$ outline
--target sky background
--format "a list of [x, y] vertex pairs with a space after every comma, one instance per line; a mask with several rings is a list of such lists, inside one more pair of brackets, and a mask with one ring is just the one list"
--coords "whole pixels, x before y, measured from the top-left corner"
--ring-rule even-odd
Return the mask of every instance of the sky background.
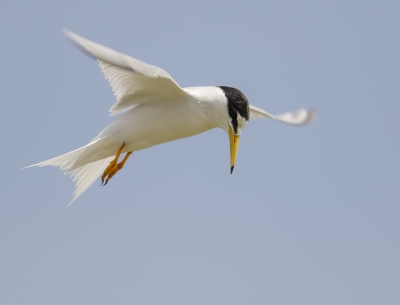
[[[208, 304], [400, 304], [400, 122], [400, 1], [148, 1], [34, 1], [2, 0], [0, 14], [0, 140], [1, 169], [0, 182], [0, 304]], [[20, 170], [25, 166], [54, 157], [83, 146], [113, 120], [107, 114], [115, 99], [96, 62], [74, 48], [62, 33], [64, 27], [92, 40], [164, 69], [182, 86], [225, 85], [240, 89], [252, 104], [275, 114], [315, 106], [317, 118], [307, 127], [295, 127], [268, 120], [250, 122], [243, 132], [234, 173], [229, 175], [229, 140], [224, 130], [213, 130], [195, 137], [172, 142], [134, 153], [125, 166], [105, 187], [91, 186], [68, 210], [63, 209], [73, 196], [74, 184], [55, 167]]]

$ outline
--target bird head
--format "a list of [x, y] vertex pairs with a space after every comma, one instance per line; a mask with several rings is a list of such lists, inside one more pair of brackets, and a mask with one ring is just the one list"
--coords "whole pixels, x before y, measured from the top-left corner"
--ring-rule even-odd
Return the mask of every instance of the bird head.
[[249, 118], [249, 104], [247, 99], [243, 93], [237, 89], [229, 87], [223, 86], [219, 86], [224, 92], [227, 99], [227, 105], [229, 118], [228, 119], [227, 126], [225, 126], [225, 130], [228, 132], [230, 141], [231, 173], [232, 173], [235, 165], [238, 147], [240, 137], [242, 129], [244, 129], [248, 122]]

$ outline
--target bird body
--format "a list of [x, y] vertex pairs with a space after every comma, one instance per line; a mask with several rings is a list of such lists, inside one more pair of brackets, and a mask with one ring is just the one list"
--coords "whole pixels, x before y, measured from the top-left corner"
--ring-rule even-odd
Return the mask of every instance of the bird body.
[[184, 88], [188, 95], [172, 100], [160, 100], [151, 105], [140, 105], [128, 111], [119, 117], [105, 128], [99, 135], [92, 140], [93, 144], [86, 148], [82, 154], [71, 167], [70, 170], [75, 169], [85, 164], [109, 157], [114, 156], [123, 141], [125, 146], [122, 152], [137, 151], [156, 145], [171, 141], [196, 135], [217, 127], [227, 129], [229, 118], [227, 111], [227, 102], [222, 89], [210, 86], [211, 87], [198, 87]]
[[[231, 174], [235, 164], [240, 135], [250, 119], [268, 118], [292, 125], [301, 125], [310, 121], [314, 115], [314, 111], [307, 112], [304, 108], [294, 113], [288, 113], [278, 116], [274, 116], [263, 110], [250, 105], [243, 93], [234, 88], [223, 86], [191, 87], [181, 88], [165, 70], [148, 64], [88, 40], [65, 29], [66, 36], [81, 49], [97, 60], [105, 77], [109, 82], [117, 98], [117, 102], [110, 109], [111, 115], [123, 114], [110, 124], [85, 146], [65, 154], [30, 166], [43, 166], [50, 165], [57, 166], [67, 174], [71, 175], [76, 183], [76, 188], [73, 198], [68, 206], [75, 200], [101, 175], [103, 186], [122, 168], [132, 152], [145, 149], [155, 145], [199, 134], [214, 128], [222, 128], [228, 133], [230, 141], [231, 169]], [[118, 163], [118, 159], [122, 153], [126, 153], [122, 162]]]

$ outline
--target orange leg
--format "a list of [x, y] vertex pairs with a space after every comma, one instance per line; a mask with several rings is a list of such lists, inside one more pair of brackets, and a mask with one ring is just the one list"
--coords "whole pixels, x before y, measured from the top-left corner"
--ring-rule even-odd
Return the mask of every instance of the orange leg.
[[102, 177], [101, 178], [101, 185], [106, 185], [111, 178], [120, 170], [122, 169], [125, 163], [128, 159], [132, 152], [127, 152], [123, 160], [119, 163], [117, 163], [120, 156], [124, 147], [125, 147], [125, 141], [118, 150], [116, 155], [115, 157], [110, 163], [103, 173]]

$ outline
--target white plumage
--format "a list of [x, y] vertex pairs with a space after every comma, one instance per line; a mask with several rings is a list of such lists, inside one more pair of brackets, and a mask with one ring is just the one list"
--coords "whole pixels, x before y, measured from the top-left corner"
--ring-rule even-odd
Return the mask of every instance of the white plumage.
[[[118, 101], [110, 108], [111, 115], [124, 113], [110, 124], [87, 145], [71, 152], [30, 166], [44, 166], [48, 165], [59, 166], [66, 174], [70, 174], [76, 182], [76, 188], [73, 198], [68, 206], [86, 190], [102, 173], [116, 154], [118, 150], [124, 142], [123, 152], [132, 152], [170, 141], [195, 135], [214, 128], [220, 127], [228, 132], [232, 129], [232, 135], [239, 139], [241, 131], [248, 122], [238, 111], [237, 126], [233, 135], [234, 126], [232, 118], [228, 112], [228, 98], [222, 87], [197, 87], [181, 88], [166, 71], [110, 49], [81, 37], [65, 29], [65, 34], [79, 47], [88, 54], [96, 58], [105, 77], [109, 82]], [[258, 119], [263, 118], [269, 118], [289, 124], [300, 125], [308, 122], [314, 117], [314, 111], [308, 112], [302, 109], [295, 113], [287, 113], [278, 116], [274, 116], [254, 106], [249, 106], [250, 118]], [[233, 166], [236, 156], [236, 151], [233, 160]]]

